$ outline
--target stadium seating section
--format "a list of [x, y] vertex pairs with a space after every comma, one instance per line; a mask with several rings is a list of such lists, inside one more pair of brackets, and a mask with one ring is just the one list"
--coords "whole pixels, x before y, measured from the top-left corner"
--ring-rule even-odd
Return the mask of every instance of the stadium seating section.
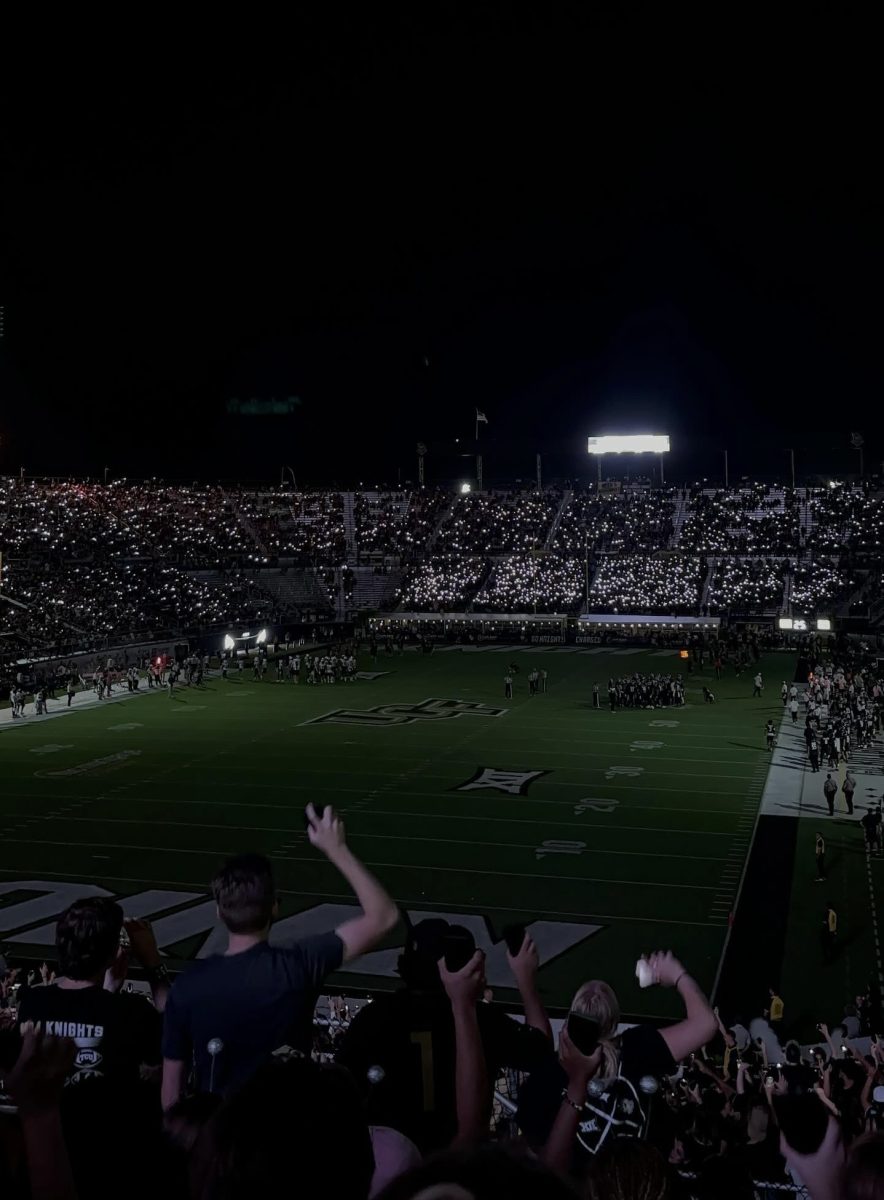
[[729, 490], [631, 487], [495, 491], [458, 495], [436, 489], [350, 492], [252, 492], [209, 486], [173, 486], [160, 483], [96, 483], [0, 480], [0, 546], [4, 603], [4, 653], [103, 645], [115, 639], [153, 638], [230, 621], [307, 622], [362, 610], [418, 612], [575, 613], [771, 615], [792, 609], [810, 615], [875, 600], [884, 527], [884, 497], [865, 487], [789, 490], [758, 485]]

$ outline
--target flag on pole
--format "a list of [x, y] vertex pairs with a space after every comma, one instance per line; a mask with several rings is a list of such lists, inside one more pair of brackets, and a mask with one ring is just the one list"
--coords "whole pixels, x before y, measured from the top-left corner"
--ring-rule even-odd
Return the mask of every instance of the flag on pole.
[[488, 423], [488, 419], [484, 412], [476, 407], [476, 423]]
[[850, 435], [850, 439], [851, 447], [855, 449], [861, 449], [864, 445], [864, 439], [862, 433], [852, 432]]

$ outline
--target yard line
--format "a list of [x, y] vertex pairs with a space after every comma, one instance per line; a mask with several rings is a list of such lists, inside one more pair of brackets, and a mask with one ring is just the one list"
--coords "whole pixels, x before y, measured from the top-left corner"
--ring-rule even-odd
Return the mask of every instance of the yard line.
[[[536, 909], [532, 906], [531, 913], [538, 917], [561, 917], [589, 922], [600, 921], [629, 921], [641, 923], [657, 923], [667, 925], [724, 928], [723, 923], [718, 921], [697, 921], [654, 917], [618, 916], [608, 914]], [[417, 899], [398, 898], [398, 903], [419, 908], [429, 906], [431, 911], [438, 911], [442, 906], [446, 909], [460, 909], [470, 913], [475, 911], [512, 913], [526, 910], [511, 906], [464, 903], [460, 901], [431, 901], [424, 897]], [[160, 880], [153, 878], [101, 875], [102, 879], [109, 882], [128, 884], [145, 884], [186, 889], [198, 888], [208, 893], [205, 881], [194, 883], [186, 881]], [[326, 900], [353, 902], [353, 893], [333, 893], [275, 888], [276, 894]], [[79, 879], [93, 882], [96, 875], [40, 870], [40, 876], [65, 880]], [[21, 868], [0, 868], [0, 874], [21, 875]]]
[[[335, 753], [350, 751], [355, 754], [369, 749], [380, 757], [417, 758], [421, 755], [407, 747], [400, 751], [388, 743], [379, 747], [374, 740], [351, 741], [335, 747]], [[710, 750], [734, 748], [732, 741], [714, 734], [694, 734], [680, 729], [660, 728], [659, 733], [672, 740], [667, 743], [667, 748], [673, 748], [676, 742], [693, 739], [717, 739], [711, 747], [699, 746], [693, 748]], [[625, 733], [625, 737], [616, 739], [604, 738], [604, 746], [628, 745], [627, 739], [642, 733], [653, 725], [647, 721], [633, 730], [625, 731], [618, 727], [618, 733]], [[524, 739], [524, 730], [503, 729], [498, 725], [484, 727], [490, 738], [516, 738], [520, 741]], [[315, 743], [298, 746], [298, 754], [328, 756], [328, 745]], [[557, 738], [540, 736], [531, 740], [538, 745], [574, 745], [574, 738]], [[290, 750], [271, 750], [263, 755], [268, 759], [290, 760]], [[746, 745], [739, 747], [754, 753], [761, 753], [765, 748], [760, 743], [757, 747]], [[463, 726], [464, 731], [470, 727]]]
[[[594, 834], [614, 830], [641, 833], [650, 832], [680, 835], [685, 834], [716, 836], [732, 838], [731, 831], [709, 831], [694, 829], [679, 829], [672, 827], [652, 827], [623, 825], [610, 823], [606, 820], [596, 823], [589, 819], [583, 822], [553, 820], [546, 818], [540, 820], [523, 818], [479, 816], [448, 813], [380, 810], [373, 807], [360, 810], [358, 814], [359, 818], [383, 816], [451, 820], [504, 823], [514, 823], [544, 826], [558, 826], [583, 829]], [[344, 810], [345, 817], [348, 810]]]
[[[260, 827], [249, 825], [215, 824], [174, 821], [155, 822], [148, 819], [95, 817], [77, 817], [65, 815], [46, 819], [65, 822], [99, 823], [103, 824], [116, 823], [142, 825], [146, 824], [166, 829], [178, 828], [227, 830], [254, 833], [297, 835], [306, 841], [306, 834], [302, 826], [282, 827]], [[348, 842], [356, 839], [389, 840], [475, 846], [535, 851], [537, 847], [536, 843], [527, 844], [478, 841], [474, 839], [463, 839], [428, 837], [413, 835], [375, 834], [351, 831], [348, 835]], [[727, 862], [727, 858], [723, 857], [605, 849], [594, 849], [588, 846], [582, 853], [643, 857], [682, 859], [697, 861]], [[367, 816], [367, 811], [353, 815]]]
[[[716, 891], [717, 886], [642, 881], [612, 878], [554, 875], [522, 872], [495, 871], [462, 867], [430, 866], [422, 864], [373, 862], [367, 861], [363, 865], [372, 868], [439, 872], [461, 874], [469, 874], [499, 877], [537, 879], [546, 882], [567, 882], [678, 889]], [[102, 849], [127, 850], [164, 854], [168, 853], [212, 856], [216, 858], [220, 855], [233, 856], [237, 851], [231, 850], [101, 843]], [[83, 849], [93, 849], [95, 844], [37, 839], [4, 838], [4, 844], [59, 846]], [[310, 863], [316, 866], [332, 866], [326, 860], [316, 857], [290, 856], [279, 855], [277, 861]]]
[[[673, 763], [673, 756], [656, 754], [652, 751], [645, 751], [638, 756], [630, 752], [636, 763], [654, 763], [653, 771], [660, 774], [679, 774], [688, 777], [740, 779], [751, 780], [751, 774], [722, 773], [664, 772], [655, 764]], [[395, 776], [399, 772], [391, 771], [373, 771], [363, 766], [353, 769], [342, 767], [335, 761], [333, 768], [335, 774], [369, 776], [382, 778]], [[711, 760], [684, 757], [678, 754], [677, 763], [691, 762], [703, 765], [736, 765], [746, 768], [749, 764], [742, 760], [715, 759]], [[601, 758], [608, 763], [620, 752], [604, 748], [600, 751], [581, 753], [580, 758]], [[495, 746], [489, 748], [483, 745], [480, 751], [485, 758], [498, 758], [511, 752]], [[225, 773], [238, 772], [255, 773], [255, 764], [236, 764], [223, 767]], [[446, 766], [474, 766], [475, 759], [455, 759], [445, 756]], [[604, 770], [609, 768], [585, 768], [576, 766], [570, 767], [559, 766], [553, 769], [559, 772], [576, 772]], [[320, 769], [322, 774], [328, 774], [329, 765], [327, 757]], [[521, 752], [524, 756], [525, 736], [519, 739]], [[531, 752], [534, 758], [542, 757]]]
[[[708, 795], [709, 789], [705, 787], [700, 788], [651, 786], [646, 782], [634, 785], [605, 780], [602, 786], [606, 789], [617, 788], [623, 790], [647, 792], [675, 792], [681, 795]], [[425, 791], [417, 792], [397, 788], [397, 795], [411, 795], [437, 799], [440, 794], [450, 798], [465, 798], [466, 794], [458, 795], [457, 788], [442, 784], [440, 792]], [[299, 775], [297, 784], [303, 789], [362, 794], [368, 789], [363, 787], [353, 788], [312, 782], [305, 785]], [[291, 795], [295, 785], [290, 782], [270, 784], [262, 784], [249, 781], [248, 789], [284, 791]], [[243, 784], [216, 780], [211, 783], [212, 788], [234, 788], [241, 792], [245, 789]], [[732, 792], [716, 788], [716, 794], [744, 798], [746, 794], [744, 787]], [[572, 801], [549, 801], [542, 802], [568, 804]], [[728, 810], [736, 816], [744, 810]], [[500, 797], [484, 796], [485, 799], [504, 799]], [[471, 768], [474, 772], [476, 764], [474, 760]], [[53, 799], [59, 796], [57, 792], [52, 795]], [[138, 782], [150, 783], [151, 779]]]
[[[276, 809], [290, 811], [295, 807], [300, 807], [299, 803], [278, 804], [248, 800], [224, 801], [213, 798], [209, 799], [150, 797], [141, 797], [125, 795], [125, 803], [180, 805], [212, 805], [223, 807]], [[743, 809], [679, 807], [650, 804], [645, 805], [628, 802], [628, 809], [723, 816], [741, 816]], [[397, 788], [394, 796], [405, 796], [433, 801], [443, 799], [447, 803], [456, 800], [475, 803], [474, 793], [459, 793], [455, 790], [445, 790], [440, 793], [411, 791]], [[680, 788], [636, 787], [606, 781], [604, 788], [644, 792], [652, 790], [698, 795], [707, 793], [707, 789], [697, 790]], [[7, 793], [7, 795], [31, 800], [40, 799], [55, 803], [61, 800], [96, 800], [95, 796], [69, 794], [62, 797], [57, 792], [50, 796], [35, 797], [32, 793]], [[516, 805], [535, 804], [552, 807], [574, 807], [576, 801], [570, 800], [532, 799], [528, 797], [515, 798]], [[366, 796], [368, 789], [328, 787], [311, 783], [304, 791], [328, 791]], [[511, 796], [482, 794], [481, 802], [515, 803]], [[280, 790], [292, 794], [292, 784], [250, 786], [262, 786], [265, 790]], [[212, 788], [229, 787], [242, 791], [242, 785], [212, 783]], [[743, 793], [719, 793], [727, 795], [742, 795]]]

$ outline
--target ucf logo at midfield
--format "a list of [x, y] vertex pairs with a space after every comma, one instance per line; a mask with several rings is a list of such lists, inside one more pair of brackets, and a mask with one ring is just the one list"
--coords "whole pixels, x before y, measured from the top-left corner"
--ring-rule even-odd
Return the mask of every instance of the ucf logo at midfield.
[[332, 724], [386, 727], [467, 716], [498, 717], [506, 713], [508, 709], [492, 707], [481, 703], [452, 699], [431, 698], [417, 704], [400, 703], [388, 704], [364, 710], [350, 709], [340, 709], [302, 723], [306, 725], [317, 724]]

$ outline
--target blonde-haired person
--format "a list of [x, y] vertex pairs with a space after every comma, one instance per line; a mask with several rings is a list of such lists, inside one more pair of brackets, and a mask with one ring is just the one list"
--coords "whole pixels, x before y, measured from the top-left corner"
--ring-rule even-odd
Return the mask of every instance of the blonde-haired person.
[[620, 1009], [616, 994], [606, 982], [595, 980], [583, 984], [574, 996], [570, 1012], [597, 1022], [598, 1044], [591, 1054], [581, 1053], [564, 1025], [559, 1038], [558, 1052], [535, 1070], [521, 1088], [518, 1123], [547, 1165], [568, 1173], [587, 1155], [594, 1156], [608, 1141], [619, 1136], [641, 1137], [645, 1134], [647, 1097], [644, 1081], [675, 1073], [679, 1062], [708, 1042], [717, 1031], [716, 1017], [700, 987], [671, 952], [655, 952], [647, 960], [654, 985], [676, 988], [686, 1008], [683, 1020], [660, 1030], [648, 1025], [633, 1026], [618, 1036]]

